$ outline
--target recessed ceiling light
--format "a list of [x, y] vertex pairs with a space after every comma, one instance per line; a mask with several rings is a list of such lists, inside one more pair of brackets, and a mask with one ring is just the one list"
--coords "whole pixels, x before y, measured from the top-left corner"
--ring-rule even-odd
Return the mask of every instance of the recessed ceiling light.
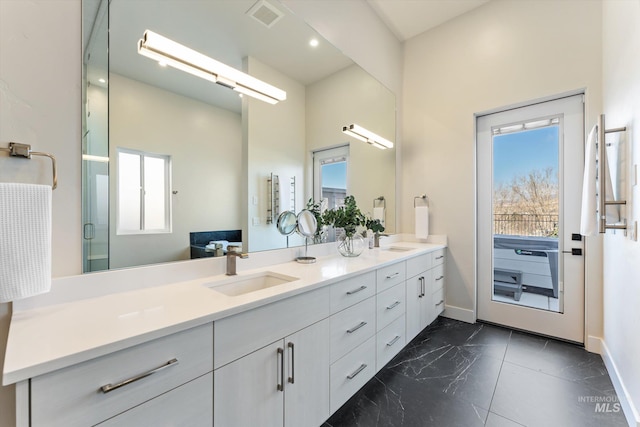
[[313, 47], [317, 47], [319, 45], [319, 41], [316, 39], [314, 38], [309, 41], [309, 45]]
[[104, 78], [100, 78], [98, 81], [101, 83], [104, 83], [102, 84], [106, 83], [106, 80]]

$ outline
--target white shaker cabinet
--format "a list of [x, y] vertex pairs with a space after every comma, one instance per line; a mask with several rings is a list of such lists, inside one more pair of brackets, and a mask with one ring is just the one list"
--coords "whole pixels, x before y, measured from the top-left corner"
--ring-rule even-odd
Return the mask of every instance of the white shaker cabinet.
[[434, 321], [444, 309], [444, 248], [436, 251], [418, 256], [407, 261], [407, 274], [409, 278], [406, 283], [406, 340], [410, 341], [427, 326]]
[[217, 369], [214, 373], [214, 426], [253, 427], [278, 427], [287, 426], [292, 427], [319, 426], [329, 417], [329, 321], [325, 319]]

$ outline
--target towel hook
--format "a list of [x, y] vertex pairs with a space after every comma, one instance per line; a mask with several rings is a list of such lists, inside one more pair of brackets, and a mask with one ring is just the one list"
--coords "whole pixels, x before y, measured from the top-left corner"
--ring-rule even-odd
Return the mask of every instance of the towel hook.
[[41, 156], [47, 157], [51, 159], [52, 163], [52, 188], [54, 191], [57, 187], [57, 173], [56, 160], [54, 155], [48, 153], [31, 151], [31, 147], [29, 144], [25, 144], [13, 142], [9, 142], [9, 147], [0, 147], [0, 151], [9, 152], [10, 156], [15, 157], [20, 157], [30, 159], [32, 155]]

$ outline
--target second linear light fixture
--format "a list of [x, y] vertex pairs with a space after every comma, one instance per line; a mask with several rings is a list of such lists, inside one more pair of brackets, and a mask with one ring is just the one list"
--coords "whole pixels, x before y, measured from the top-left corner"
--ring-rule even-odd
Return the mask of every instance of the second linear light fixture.
[[272, 104], [286, 99], [286, 92], [280, 89], [187, 47], [147, 29], [138, 44], [138, 53], [155, 60], [209, 81], [228, 87], [236, 91]]
[[343, 126], [342, 130], [344, 133], [362, 141], [370, 144], [377, 148], [382, 149], [393, 148], [393, 143], [390, 141], [360, 126], [356, 124], [351, 124], [346, 126]]

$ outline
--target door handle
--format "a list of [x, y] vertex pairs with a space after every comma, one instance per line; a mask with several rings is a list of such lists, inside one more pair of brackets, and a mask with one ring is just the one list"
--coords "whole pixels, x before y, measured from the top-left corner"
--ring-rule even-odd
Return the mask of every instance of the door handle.
[[572, 248], [571, 251], [562, 251], [562, 253], [565, 253], [579, 256], [583, 255], [582, 250], [581, 248]]

